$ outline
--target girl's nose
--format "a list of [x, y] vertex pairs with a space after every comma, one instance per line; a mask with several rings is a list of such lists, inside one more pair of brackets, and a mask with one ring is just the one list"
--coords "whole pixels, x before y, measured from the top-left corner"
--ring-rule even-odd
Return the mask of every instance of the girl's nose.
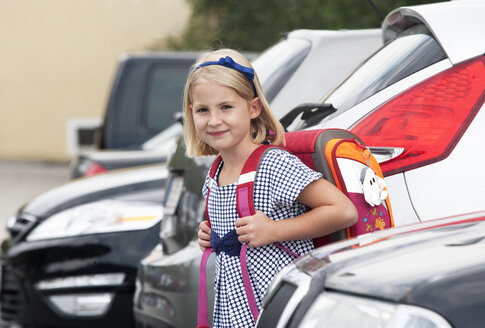
[[221, 121], [219, 113], [216, 111], [211, 111], [210, 114], [209, 121], [209, 125], [217, 125], [221, 123]]

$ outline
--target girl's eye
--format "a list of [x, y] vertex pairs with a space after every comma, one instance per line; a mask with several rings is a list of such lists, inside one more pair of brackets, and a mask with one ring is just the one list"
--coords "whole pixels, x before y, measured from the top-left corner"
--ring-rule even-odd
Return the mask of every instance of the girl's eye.
[[208, 111], [207, 108], [205, 108], [201, 107], [203, 108], [198, 108], [196, 109], [196, 113], [203, 113]]
[[223, 105], [222, 108], [223, 110], [227, 110], [233, 107], [230, 105]]

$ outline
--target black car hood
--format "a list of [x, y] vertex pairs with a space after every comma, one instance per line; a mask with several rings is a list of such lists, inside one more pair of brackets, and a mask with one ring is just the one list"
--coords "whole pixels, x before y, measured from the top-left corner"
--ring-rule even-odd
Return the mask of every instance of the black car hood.
[[167, 166], [159, 164], [133, 169], [120, 170], [98, 175], [91, 177], [78, 179], [55, 188], [41, 194], [27, 203], [20, 211], [37, 217], [42, 219], [47, 217], [62, 210], [83, 204], [104, 199], [116, 197], [121, 197], [126, 194], [140, 192], [152, 189], [163, 189], [165, 186], [165, 180], [168, 174]]
[[[313, 252], [310, 259], [301, 262], [300, 268], [312, 275], [322, 270], [326, 270], [325, 287], [329, 289], [386, 299], [391, 301], [424, 306], [430, 308], [452, 306], [446, 302], [466, 302], [471, 299], [481, 305], [485, 304], [485, 217], [485, 212], [478, 215], [466, 216], [456, 219], [438, 220], [380, 232], [372, 234], [372, 240], [365, 241], [365, 237], [342, 243], [343, 247], [337, 246], [330, 250], [324, 247]], [[366, 246], [359, 246], [363, 241], [364, 245], [370, 241]], [[481, 295], [478, 301], [476, 295]]]

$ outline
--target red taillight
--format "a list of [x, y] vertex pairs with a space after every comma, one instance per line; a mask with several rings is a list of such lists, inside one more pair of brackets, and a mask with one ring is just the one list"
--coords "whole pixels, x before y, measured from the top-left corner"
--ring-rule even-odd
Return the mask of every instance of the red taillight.
[[460, 64], [424, 81], [399, 95], [376, 109], [352, 126], [350, 130], [362, 138], [366, 145], [380, 147], [403, 147], [404, 151], [400, 156], [380, 164], [385, 176], [405, 171], [442, 160], [449, 155], [483, 104], [485, 97], [485, 56], [476, 59]]
[[90, 176], [106, 172], [107, 170], [106, 168], [98, 163], [93, 162], [93, 164], [92, 162], [86, 171], [85, 170], [84, 176]]

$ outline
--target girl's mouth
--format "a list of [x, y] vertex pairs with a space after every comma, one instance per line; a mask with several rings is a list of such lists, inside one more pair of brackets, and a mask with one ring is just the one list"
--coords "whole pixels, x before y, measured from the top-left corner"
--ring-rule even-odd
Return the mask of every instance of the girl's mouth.
[[208, 132], [209, 135], [214, 137], [218, 137], [221, 136], [227, 132], [228, 131], [211, 131], [213, 132]]

